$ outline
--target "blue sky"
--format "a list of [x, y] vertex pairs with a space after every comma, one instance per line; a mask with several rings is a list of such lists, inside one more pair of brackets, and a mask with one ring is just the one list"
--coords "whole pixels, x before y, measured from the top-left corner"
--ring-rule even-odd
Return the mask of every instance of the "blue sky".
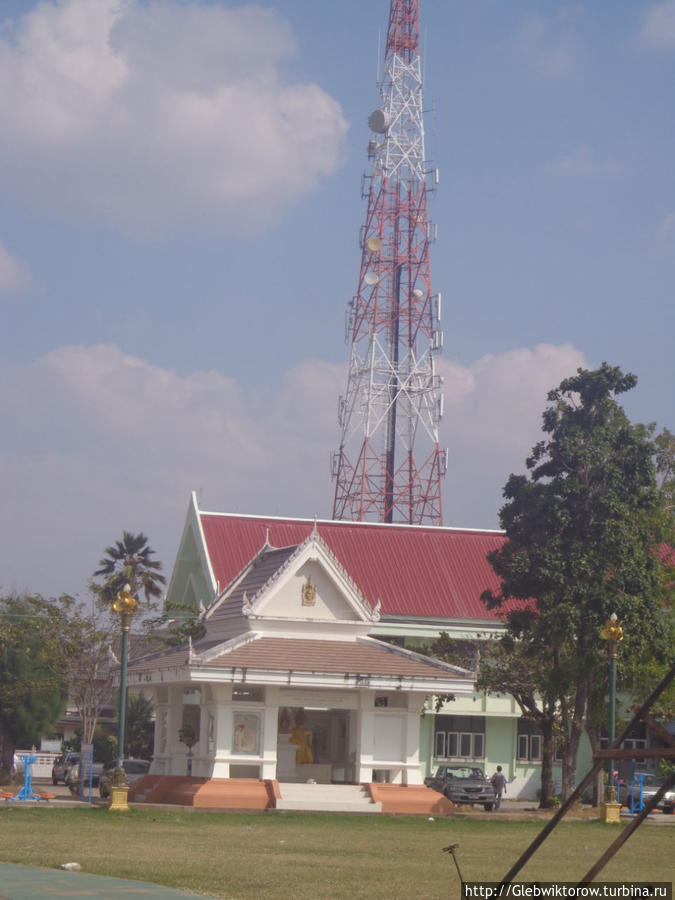
[[[7, 589], [82, 593], [103, 549], [125, 529], [146, 532], [168, 570], [173, 564], [190, 490], [197, 490], [206, 510], [329, 517], [332, 495], [328, 460], [337, 443], [336, 402], [345, 380], [344, 310], [357, 285], [359, 228], [365, 212], [358, 187], [366, 164], [367, 118], [377, 101], [378, 42], [386, 31], [387, 0], [277, 0], [252, 6], [229, 1], [5, 0], [0, 4], [0, 303], [0, 412], [4, 426], [0, 455], [0, 586]], [[546, 393], [580, 365], [594, 367], [604, 360], [636, 373], [640, 383], [624, 402], [631, 419], [673, 427], [675, 235], [674, 123], [675, 1], [602, 0], [598, 2], [423, 0], [421, 6], [428, 152], [442, 177], [429, 211], [440, 233], [431, 254], [434, 288], [443, 293], [445, 408], [441, 437], [451, 453], [443, 500], [446, 525], [496, 528], [502, 486], [536, 441]]]

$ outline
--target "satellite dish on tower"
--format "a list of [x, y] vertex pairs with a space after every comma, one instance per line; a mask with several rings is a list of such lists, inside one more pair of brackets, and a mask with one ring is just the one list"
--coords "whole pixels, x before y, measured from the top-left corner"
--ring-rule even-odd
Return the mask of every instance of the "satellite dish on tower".
[[374, 285], [378, 282], [379, 278], [377, 274], [371, 270], [370, 270], [365, 273], [364, 280], [365, 284], [370, 286]]
[[424, 291], [418, 288], [415, 288], [412, 293], [413, 293], [413, 297], [417, 300], [421, 300], [424, 295]]
[[368, 125], [372, 132], [383, 134], [388, 130], [390, 124], [389, 117], [386, 111], [381, 109], [377, 109], [371, 113], [368, 119]]
[[382, 246], [382, 242], [380, 238], [376, 236], [371, 236], [366, 243], [367, 248], [372, 252], [378, 252]]

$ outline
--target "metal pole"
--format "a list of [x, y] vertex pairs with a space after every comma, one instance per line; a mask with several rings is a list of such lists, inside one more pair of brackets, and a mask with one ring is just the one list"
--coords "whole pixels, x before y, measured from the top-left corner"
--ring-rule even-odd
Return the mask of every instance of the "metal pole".
[[[612, 747], [615, 740], [615, 718], [616, 696], [616, 642], [610, 642], [610, 658], [609, 681], [609, 746]], [[614, 788], [614, 768], [615, 762], [612, 758], [610, 761], [610, 774], [609, 783], [610, 787]], [[610, 800], [616, 800], [616, 796], [612, 794]], [[616, 788], [619, 787], [617, 782]]]
[[122, 631], [122, 641], [119, 706], [118, 746], [117, 761], [117, 769], [121, 769], [124, 757], [124, 744], [125, 728], [126, 706], [126, 684], [128, 653], [128, 646], [130, 626], [130, 615], [126, 613], [121, 613]]

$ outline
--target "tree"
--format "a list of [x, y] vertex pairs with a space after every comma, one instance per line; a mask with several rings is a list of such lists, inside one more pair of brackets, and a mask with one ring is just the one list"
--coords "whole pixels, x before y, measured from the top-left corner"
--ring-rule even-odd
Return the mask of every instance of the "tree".
[[118, 593], [128, 584], [132, 595], [135, 596], [142, 591], [149, 606], [154, 598], [161, 596], [165, 578], [160, 572], [162, 567], [161, 562], [151, 559], [156, 553], [148, 546], [148, 538], [142, 533], [134, 534], [124, 530], [122, 540], [105, 549], [105, 555], [99, 562], [99, 567], [94, 573], [94, 577], [101, 577], [105, 580], [102, 585], [92, 583], [92, 588], [106, 608], [110, 609]]
[[128, 697], [126, 720], [125, 748], [129, 756], [142, 759], [151, 759], [153, 754], [154, 724], [152, 720], [153, 708], [152, 701], [140, 693], [130, 693]]
[[102, 627], [93, 616], [86, 616], [81, 608], [70, 618], [69, 639], [69, 652], [66, 659], [69, 696], [69, 700], [77, 709], [81, 722], [81, 739], [86, 745], [93, 742], [100, 709], [109, 704], [114, 691], [111, 674], [111, 645], [117, 638], [116, 629], [111, 621]]
[[12, 773], [14, 752], [21, 744], [28, 746], [35, 745], [64, 711], [67, 697], [67, 668], [66, 664], [68, 623], [67, 611], [73, 601], [67, 597], [52, 601], [36, 596], [11, 596], [0, 599], [0, 775], [7, 777]]
[[510, 632], [545, 651], [548, 665], [534, 684], [541, 695], [553, 685], [562, 731], [563, 771], [563, 800], [575, 788], [577, 756], [593, 683], [604, 680], [607, 664], [598, 634], [603, 624], [613, 612], [624, 625], [623, 655], [646, 653], [659, 644], [663, 608], [658, 601], [659, 561], [654, 551], [654, 515], [659, 503], [653, 459], [654, 446], [642, 429], [632, 426], [615, 397], [635, 387], [636, 377], [604, 363], [595, 372], [581, 369], [548, 394], [549, 407], [543, 413], [543, 430], [547, 437], [536, 445], [526, 463], [529, 475], [511, 475], [505, 485], [500, 520], [508, 538], [502, 547], [487, 556], [501, 583], [498, 593], [485, 592], [483, 599], [492, 608], [513, 599], [529, 602], [535, 614], [531, 615], [523, 632], [514, 612], [506, 617]]
[[535, 723], [542, 733], [542, 755], [540, 808], [549, 808], [554, 805], [553, 788], [553, 764], [555, 752], [555, 740], [559, 733], [559, 719], [556, 684], [549, 663], [548, 648], [532, 639], [532, 624], [529, 620], [535, 614], [530, 609], [511, 614], [509, 633], [500, 638], [485, 642], [481, 654], [480, 670], [476, 682], [476, 689], [487, 693], [510, 694], [515, 700], [524, 718]]

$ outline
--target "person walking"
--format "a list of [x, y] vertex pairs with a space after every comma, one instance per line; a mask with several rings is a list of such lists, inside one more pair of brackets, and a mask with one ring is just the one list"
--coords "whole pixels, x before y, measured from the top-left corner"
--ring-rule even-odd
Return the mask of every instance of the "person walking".
[[495, 774], [492, 776], [491, 781], [495, 797], [495, 810], [499, 809], [501, 805], [502, 793], [506, 794], [506, 788], [507, 780], [502, 771], [502, 766], [498, 765]]

